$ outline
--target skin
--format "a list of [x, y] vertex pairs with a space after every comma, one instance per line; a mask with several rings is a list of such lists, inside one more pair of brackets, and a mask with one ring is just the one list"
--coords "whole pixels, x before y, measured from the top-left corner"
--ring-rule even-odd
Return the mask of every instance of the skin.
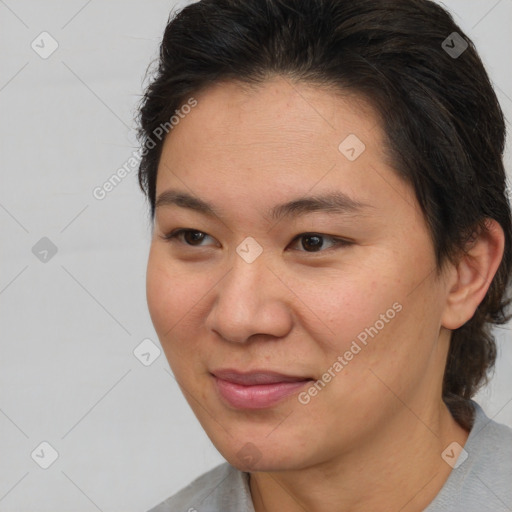
[[[250, 473], [250, 486], [255, 511], [422, 511], [438, 493], [452, 469], [440, 455], [453, 440], [463, 446], [469, 434], [455, 422], [441, 399], [442, 380], [451, 331], [469, 320], [488, 289], [503, 254], [504, 233], [495, 221], [489, 221], [489, 233], [480, 235], [457, 265], [450, 264], [437, 274], [431, 237], [411, 187], [397, 176], [384, 151], [384, 137], [374, 111], [359, 97], [274, 77], [252, 90], [234, 82], [219, 83], [196, 95], [199, 104], [166, 137], [158, 171], [157, 196], [172, 188], [212, 203], [218, 211], [213, 218], [188, 208], [165, 203], [157, 207], [147, 272], [147, 299], [152, 320], [174, 375], [197, 418], [218, 450], [232, 465]], [[295, 394], [269, 409], [239, 410], [221, 401], [210, 372], [220, 368], [235, 368], [245, 372], [263, 368], [285, 374], [320, 379], [365, 328], [372, 326], [397, 302], [403, 307], [321, 391], [303, 406]], [[356, 212], [334, 213], [317, 212], [271, 220], [269, 212], [273, 206], [306, 195], [318, 195], [338, 190], [369, 206]], [[349, 134], [355, 134], [367, 147], [357, 159], [351, 162], [337, 148]], [[250, 235], [264, 251], [250, 264], [235, 252], [238, 245]], [[198, 243], [192, 236], [166, 240], [165, 235], [180, 227], [206, 233]], [[323, 246], [317, 252], [298, 234], [322, 233]], [[336, 246], [329, 236], [349, 240], [351, 245]], [[253, 461], [241, 459], [240, 449], [249, 450]]]

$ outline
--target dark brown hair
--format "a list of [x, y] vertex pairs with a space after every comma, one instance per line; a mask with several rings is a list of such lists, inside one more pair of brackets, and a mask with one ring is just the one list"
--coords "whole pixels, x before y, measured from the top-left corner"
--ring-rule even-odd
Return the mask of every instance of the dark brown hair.
[[[472, 411], [468, 401], [485, 380], [496, 359], [495, 339], [491, 331], [493, 324], [503, 324], [509, 319], [505, 311], [510, 301], [506, 296], [512, 265], [512, 223], [502, 156], [505, 142], [505, 125], [503, 115], [488, 76], [472, 42], [455, 23], [449, 13], [430, 0], [202, 0], [184, 8], [169, 20], [161, 45], [158, 66], [141, 102], [139, 138], [146, 145], [156, 129], [167, 122], [176, 110], [191, 96], [213, 84], [227, 80], [258, 85], [273, 76], [281, 75], [294, 80], [357, 93], [371, 103], [380, 117], [395, 171], [413, 187], [431, 233], [439, 272], [445, 262], [456, 261], [475, 232], [486, 229], [485, 218], [495, 219], [505, 231], [504, 257], [485, 297], [470, 321], [453, 331], [443, 384], [443, 398], [459, 423], [467, 428], [471, 426]], [[142, 158], [139, 171], [139, 182], [148, 199], [154, 216], [157, 171], [163, 140], [159, 140]], [[449, 49], [463, 49], [459, 56]]]

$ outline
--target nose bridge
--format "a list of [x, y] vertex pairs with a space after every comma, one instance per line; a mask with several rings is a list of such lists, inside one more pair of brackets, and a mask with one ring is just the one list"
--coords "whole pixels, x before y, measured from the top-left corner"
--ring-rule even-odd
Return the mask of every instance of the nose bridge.
[[269, 271], [261, 258], [259, 262], [247, 263], [237, 256], [234, 261], [230, 275], [228, 280], [229, 288], [233, 288], [236, 293], [251, 293], [255, 288], [258, 282], [265, 279], [264, 273]]
[[[216, 297], [207, 321], [209, 328], [214, 330], [226, 340], [243, 342], [254, 334], [268, 334], [274, 336], [284, 336], [291, 325], [290, 314], [286, 306], [286, 296], [284, 288], [269, 267], [268, 261], [261, 253], [255, 258], [244, 258], [244, 253], [234, 255], [233, 265], [229, 273], [218, 285]], [[249, 249], [246, 254], [253, 250], [248, 241]], [[240, 244], [243, 250], [248, 248]]]
[[229, 306], [233, 316], [242, 311], [248, 314], [254, 315], [256, 311], [265, 301], [265, 295], [269, 296], [272, 285], [269, 281], [268, 276], [271, 272], [267, 265], [265, 258], [261, 256], [249, 262], [245, 260], [237, 254], [233, 262], [232, 269], [223, 284], [219, 290], [218, 302]]

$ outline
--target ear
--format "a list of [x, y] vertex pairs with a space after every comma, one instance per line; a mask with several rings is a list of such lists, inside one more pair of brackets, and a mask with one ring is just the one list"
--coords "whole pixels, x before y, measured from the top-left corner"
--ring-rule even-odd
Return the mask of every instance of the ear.
[[493, 219], [486, 219], [486, 228], [475, 234], [468, 243], [457, 265], [453, 265], [450, 269], [447, 281], [447, 298], [441, 321], [442, 326], [452, 330], [460, 327], [472, 318], [478, 306], [484, 298], [488, 290], [503, 257], [505, 239], [503, 230], [499, 223]]

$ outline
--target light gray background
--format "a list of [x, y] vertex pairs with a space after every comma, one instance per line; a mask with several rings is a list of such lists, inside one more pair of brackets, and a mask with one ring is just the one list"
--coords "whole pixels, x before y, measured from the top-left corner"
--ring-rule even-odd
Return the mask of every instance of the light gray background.
[[[200, 427], [181, 394], [162, 353], [150, 366], [144, 366], [132, 352], [146, 337], [158, 344], [147, 310], [145, 298], [145, 270], [150, 234], [146, 205], [137, 185], [135, 170], [100, 202], [91, 193], [129, 159], [136, 147], [134, 115], [147, 65], [154, 59], [169, 13], [178, 3], [161, 0], [56, 1], [0, 0], [0, 176], [0, 228], [2, 233], [0, 279], [1, 354], [0, 363], [0, 512], [145, 511], [223, 460]], [[512, 68], [510, 64], [512, 1], [454, 0], [445, 4], [479, 48], [508, 119], [512, 113]], [[498, 421], [512, 426], [511, 332], [509, 328], [499, 329], [500, 355], [494, 380], [477, 398], [487, 413]], [[30, 456], [43, 440], [51, 444], [60, 456], [48, 469], [42, 469]], [[30, 46], [43, 30], [49, 32], [60, 46], [48, 59], [41, 58]], [[36, 258], [31, 249], [43, 237], [48, 237], [59, 251], [45, 263]], [[509, 138], [506, 169], [512, 169]], [[42, 449], [39, 461], [50, 455]]]

